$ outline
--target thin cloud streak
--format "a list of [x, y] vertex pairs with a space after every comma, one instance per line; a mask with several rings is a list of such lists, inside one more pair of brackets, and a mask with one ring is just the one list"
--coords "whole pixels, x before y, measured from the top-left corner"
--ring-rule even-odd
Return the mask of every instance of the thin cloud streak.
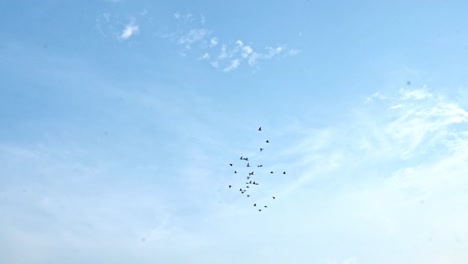
[[[266, 46], [263, 51], [246, 44], [242, 40], [238, 40], [233, 43], [222, 42], [218, 36], [214, 35], [213, 31], [204, 27], [197, 27], [206, 25], [204, 17], [199, 21], [191, 13], [183, 14], [176, 12], [173, 17], [184, 26], [188, 28], [184, 33], [178, 33], [174, 32], [164, 36], [176, 36], [178, 45], [183, 46], [184, 50], [179, 53], [186, 57], [188, 50], [199, 53], [198, 56], [202, 60], [206, 60], [213, 68], [220, 69], [224, 72], [230, 72], [238, 68], [244, 60], [249, 67], [257, 66], [258, 62], [270, 60], [277, 57], [295, 56], [299, 54], [301, 50], [287, 48], [287, 45], [270, 46]], [[211, 54], [209, 60], [207, 54]]]

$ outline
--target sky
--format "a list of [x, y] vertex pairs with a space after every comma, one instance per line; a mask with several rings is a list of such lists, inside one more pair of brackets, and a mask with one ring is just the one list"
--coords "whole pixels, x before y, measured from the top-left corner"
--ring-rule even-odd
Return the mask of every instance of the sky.
[[[0, 262], [17, 264], [108, 263], [269, 263], [364, 264], [383, 263], [463, 264], [468, 262], [468, 77], [468, 26], [467, 1], [228, 1], [147, 1], [143, 0], [39, 1], [0, 1]], [[249, 190], [251, 197], [239, 193], [248, 169], [239, 156], [249, 156], [251, 165], [265, 164], [265, 168], [254, 168], [260, 185]], [[252, 204], [269, 205], [261, 213]]]

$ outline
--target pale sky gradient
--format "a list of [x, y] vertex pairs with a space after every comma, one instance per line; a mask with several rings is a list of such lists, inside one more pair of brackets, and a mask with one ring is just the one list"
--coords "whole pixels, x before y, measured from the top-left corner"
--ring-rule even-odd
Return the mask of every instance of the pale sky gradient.
[[[468, 36], [468, 1], [268, 1], [142, 1], [48, 1], [33, 4], [25, 1], [4, 1], [0, 3], [0, 162], [0, 263], [28, 264], [99, 263], [155, 263], [376, 264], [464, 264], [468, 263]], [[239, 177], [228, 164], [239, 166], [241, 154], [268, 165], [268, 169], [287, 170], [287, 175], [265, 175], [251, 200], [226, 187], [231, 183], [238, 188]], [[270, 207], [260, 213], [251, 206], [253, 200]], [[261, 154], [257, 149], [267, 137], [271, 142]]]

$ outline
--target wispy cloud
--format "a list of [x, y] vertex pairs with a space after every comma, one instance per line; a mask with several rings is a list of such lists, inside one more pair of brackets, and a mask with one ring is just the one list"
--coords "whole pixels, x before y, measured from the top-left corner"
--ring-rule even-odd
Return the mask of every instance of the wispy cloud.
[[230, 65], [222, 70], [225, 72], [228, 72], [234, 70], [239, 67], [240, 63], [239, 59], [235, 59], [233, 60], [232, 60]]
[[[219, 37], [210, 30], [203, 26], [207, 23], [203, 15], [198, 19], [191, 13], [184, 14], [176, 12], [173, 17], [187, 29], [181, 33], [175, 33], [169, 34], [177, 36], [177, 43], [185, 48], [182, 54], [186, 55], [188, 50], [193, 48], [193, 52], [199, 53], [198, 57], [204, 58], [202, 60], [207, 60], [212, 67], [221, 69], [225, 72], [229, 72], [240, 67], [242, 61], [246, 61], [245, 65], [256, 66], [261, 61], [270, 60], [277, 57], [294, 56], [300, 53], [300, 50], [287, 48], [287, 45], [267, 46], [263, 49], [254, 48], [251, 44], [246, 44], [241, 40], [237, 40], [232, 43], [221, 42]], [[209, 54], [209, 61], [205, 55], [204, 54]], [[196, 49], [192, 47], [196, 45]]]
[[210, 35], [211, 34], [207, 29], [199, 28], [194, 28], [196, 29], [191, 29], [187, 34], [180, 36], [178, 40], [178, 44], [185, 46], [186, 49], [190, 49], [192, 45], [198, 42], [202, 42], [205, 41], [206, 37]]
[[139, 26], [134, 23], [135, 22], [131, 22], [126, 25], [125, 26], [120, 35], [120, 38], [125, 40], [128, 39], [139, 32]]
[[[113, 13], [105, 12], [97, 15], [96, 20], [96, 28], [103, 37], [121, 41], [125, 41], [125, 43], [134, 43], [134, 41], [129, 41], [130, 39], [134, 39], [135, 36], [141, 32], [142, 23], [147, 25], [151, 24], [152, 18], [149, 13], [148, 9], [144, 9], [134, 15], [124, 15], [117, 13]], [[139, 23], [136, 23], [138, 19]]]

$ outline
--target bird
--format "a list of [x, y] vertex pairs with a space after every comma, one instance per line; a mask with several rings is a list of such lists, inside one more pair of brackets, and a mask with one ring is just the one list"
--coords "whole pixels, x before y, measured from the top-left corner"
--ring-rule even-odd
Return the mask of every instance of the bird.
[[247, 179], [249, 180], [251, 177], [248, 176]]
[[262, 131], [261, 126], [260, 128], [259, 126], [258, 131]]
[[269, 172], [272, 174], [275, 172], [271, 171]]
[[234, 171], [235, 174], [237, 174], [237, 171]]
[[274, 199], [276, 199], [276, 197], [274, 196], [271, 197]]
[[263, 151], [263, 148], [260, 148], [260, 151]]
[[268, 208], [265, 204], [264, 208]]
[[248, 162], [246, 167], [250, 167], [250, 164]]
[[256, 202], [255, 204], [252, 205], [255, 206], [256, 206]]
[[242, 155], [240, 158], [240, 160], [243, 160], [244, 159]]
[[250, 172], [249, 175], [250, 176], [254, 175], [254, 172]]
[[266, 140], [266, 143], [269, 143], [269, 140]]
[[263, 167], [263, 165], [257, 165], [257, 167]]
[[242, 192], [242, 188], [241, 187], [239, 191]]
[[247, 197], [250, 197], [250, 195], [247, 195]]
[[246, 188], [249, 188], [249, 186], [246, 186]]
[[250, 181], [249, 184], [252, 184], [252, 181]]
[[229, 185], [229, 189], [230, 188], [233, 186]]
[[284, 174], [286, 174], [285, 170], [283, 173]]
[[259, 212], [263, 211], [260, 209], [259, 209], [258, 208]]

